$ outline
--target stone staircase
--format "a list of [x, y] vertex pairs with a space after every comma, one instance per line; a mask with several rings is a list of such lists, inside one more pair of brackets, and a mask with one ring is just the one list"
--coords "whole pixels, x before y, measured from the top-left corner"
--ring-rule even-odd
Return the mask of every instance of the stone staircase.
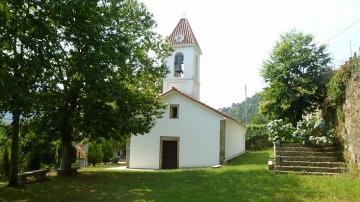
[[327, 175], [337, 175], [342, 173], [346, 171], [346, 165], [343, 160], [342, 153], [337, 150], [337, 148], [333, 147], [316, 148], [314, 147], [307, 147], [300, 144], [286, 143], [287, 144], [274, 145], [275, 159], [274, 171], [281, 173], [299, 173], [304, 174]]

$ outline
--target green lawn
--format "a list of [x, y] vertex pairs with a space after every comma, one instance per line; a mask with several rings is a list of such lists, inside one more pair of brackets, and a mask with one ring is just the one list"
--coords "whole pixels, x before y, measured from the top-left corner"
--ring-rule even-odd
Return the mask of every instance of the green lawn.
[[266, 151], [250, 152], [239, 157], [231, 164], [219, 169], [183, 169], [168, 171], [140, 172], [118, 171], [108, 171], [102, 167], [88, 168], [81, 171], [79, 175], [72, 178], [52, 177], [47, 181], [30, 184], [19, 188], [0, 188], [0, 201], [98, 201], [215, 201], [360, 201], [360, 178], [349, 174], [335, 177], [323, 176], [312, 176], [276, 174], [267, 170], [266, 164], [273, 150]]

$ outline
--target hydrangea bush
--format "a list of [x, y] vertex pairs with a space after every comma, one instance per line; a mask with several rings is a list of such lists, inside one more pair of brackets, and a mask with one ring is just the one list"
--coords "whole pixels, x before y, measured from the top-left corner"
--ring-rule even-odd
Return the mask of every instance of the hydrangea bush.
[[269, 137], [270, 141], [277, 142], [286, 142], [290, 140], [291, 139], [291, 135], [295, 130], [291, 123], [285, 123], [282, 119], [278, 119], [278, 120], [271, 121], [268, 125], [268, 129]]
[[293, 125], [289, 123], [285, 123], [282, 119], [272, 121], [268, 125], [268, 129], [269, 139], [275, 143], [279, 144], [282, 142], [286, 143], [284, 142], [300, 143], [304, 145], [319, 146], [328, 146], [333, 144], [335, 136], [334, 130], [330, 130], [326, 128], [326, 125], [323, 119], [312, 118], [308, 118], [298, 122], [296, 128], [292, 126]]

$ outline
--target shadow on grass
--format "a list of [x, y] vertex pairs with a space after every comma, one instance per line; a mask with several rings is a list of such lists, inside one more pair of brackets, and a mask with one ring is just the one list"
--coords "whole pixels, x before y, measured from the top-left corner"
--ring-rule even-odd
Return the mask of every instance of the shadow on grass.
[[[299, 197], [297, 193], [298, 186], [296, 176], [282, 175], [277, 175], [264, 170], [243, 171], [229, 170], [186, 170], [169, 172], [87, 172], [72, 178], [56, 178], [50, 181], [39, 183], [18, 188], [9, 188], [0, 190], [3, 199], [11, 201], [15, 200], [38, 201], [96, 201], [100, 200], [107, 201], [114, 201], [118, 200], [125, 201], [141, 200], [170, 201], [187, 201], [191, 200], [212, 201], [232, 201], [236, 200], [261, 201], [296, 201]], [[302, 192], [310, 197], [315, 193], [308, 191], [306, 193]]]
[[300, 183], [303, 176], [275, 174], [266, 170], [266, 162], [269, 156], [269, 151], [255, 152], [248, 153], [234, 160], [231, 165], [218, 169], [186, 169], [166, 171], [144, 172], [138, 172], [103, 170], [85, 171], [80, 173], [80, 175], [70, 178], [62, 177], [54, 177], [50, 180], [45, 182], [28, 185], [18, 188], [12, 188], [0, 189], [0, 200], [11, 201], [19, 200], [30, 201], [125, 201], [143, 200], [164, 201], [292, 201], [319, 200], [319, 190], [303, 187]]

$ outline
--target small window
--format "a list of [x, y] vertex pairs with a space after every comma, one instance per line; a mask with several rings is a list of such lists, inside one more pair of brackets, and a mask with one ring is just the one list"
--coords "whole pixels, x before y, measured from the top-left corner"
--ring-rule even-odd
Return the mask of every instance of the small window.
[[175, 119], [179, 118], [179, 105], [177, 104], [173, 104], [171, 105], [170, 106], [170, 119]]

